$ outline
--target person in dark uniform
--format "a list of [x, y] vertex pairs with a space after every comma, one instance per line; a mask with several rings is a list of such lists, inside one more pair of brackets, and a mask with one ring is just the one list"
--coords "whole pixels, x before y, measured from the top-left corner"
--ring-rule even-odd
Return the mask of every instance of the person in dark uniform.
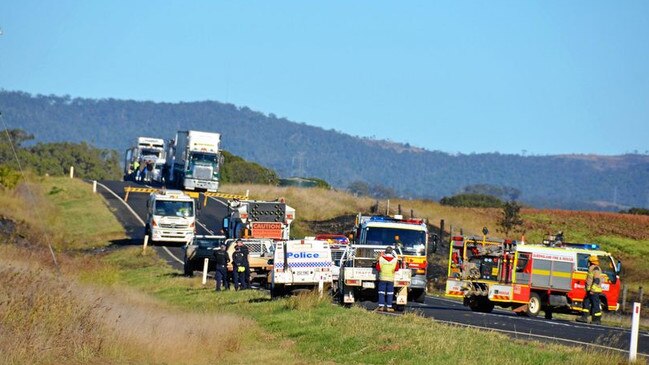
[[237, 240], [237, 247], [239, 247], [241, 251], [244, 255], [245, 257], [245, 261], [244, 265], [245, 269], [245, 288], [243, 289], [250, 289], [250, 276], [249, 253], [249, 249], [246, 245], [245, 246], [241, 240]]
[[235, 250], [232, 255], [233, 271], [233, 276], [234, 286], [235, 290], [245, 289], [246, 282], [245, 279], [245, 265], [246, 259], [244, 254], [239, 246], [235, 246]]
[[220, 245], [215, 249], [214, 254], [216, 265], [215, 278], [216, 282], [216, 286], [215, 290], [220, 292], [222, 284], [225, 290], [229, 290], [229, 283], [228, 278], [227, 265], [230, 261], [229, 256], [225, 249], [225, 245]]

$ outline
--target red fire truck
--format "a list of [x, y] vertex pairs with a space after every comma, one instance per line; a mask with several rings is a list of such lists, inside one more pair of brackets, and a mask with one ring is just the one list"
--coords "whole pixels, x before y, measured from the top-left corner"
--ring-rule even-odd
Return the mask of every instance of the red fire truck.
[[556, 242], [549, 242], [545, 244], [525, 244], [514, 241], [490, 238], [483, 236], [454, 236], [451, 240], [446, 288], [446, 296], [463, 298], [465, 304], [474, 311], [491, 312], [495, 305], [512, 309], [519, 314], [537, 316], [542, 309], [549, 320], [553, 312], [580, 313], [583, 299], [585, 295], [585, 285], [588, 267], [588, 256], [598, 255], [602, 272], [602, 290], [601, 297], [602, 309], [616, 311], [619, 305], [618, 301], [621, 285], [619, 274], [620, 266], [610, 254], [601, 250], [597, 244], [579, 244]]

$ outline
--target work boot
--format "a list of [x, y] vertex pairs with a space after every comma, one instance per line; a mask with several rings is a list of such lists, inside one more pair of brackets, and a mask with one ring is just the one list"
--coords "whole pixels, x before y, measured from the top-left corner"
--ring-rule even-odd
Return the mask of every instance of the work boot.
[[601, 324], [601, 316], [593, 316], [592, 319], [591, 323], [594, 324], [602, 325]]
[[390, 307], [388, 307], [387, 310], [387, 312], [395, 312], [394, 308]]
[[385, 310], [383, 306], [380, 306], [376, 308], [375, 311], [379, 312], [383, 312]]
[[575, 320], [578, 322], [584, 323], [588, 323], [588, 315], [584, 313], [583, 315], [582, 313], [581, 317], [579, 317]]

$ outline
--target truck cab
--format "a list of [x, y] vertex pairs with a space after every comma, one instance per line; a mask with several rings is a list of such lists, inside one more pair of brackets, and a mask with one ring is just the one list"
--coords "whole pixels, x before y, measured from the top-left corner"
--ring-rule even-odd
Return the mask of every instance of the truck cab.
[[195, 232], [195, 213], [196, 203], [191, 197], [178, 190], [163, 190], [151, 193], [147, 202], [147, 217], [145, 230], [152, 243], [161, 242], [175, 242], [184, 244], [193, 240]]

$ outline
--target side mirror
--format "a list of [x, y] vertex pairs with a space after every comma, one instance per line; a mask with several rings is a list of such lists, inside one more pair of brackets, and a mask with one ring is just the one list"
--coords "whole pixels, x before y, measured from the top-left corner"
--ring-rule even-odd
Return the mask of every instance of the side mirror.
[[274, 265], [274, 259], [269, 259], [267, 262], [268, 265]]
[[616, 270], [616, 274], [620, 275], [622, 268], [622, 264], [620, 260], [617, 261]]
[[200, 202], [200, 198], [198, 199], [196, 199], [195, 205], [197, 210], [200, 211], [202, 208], [202, 204]]

